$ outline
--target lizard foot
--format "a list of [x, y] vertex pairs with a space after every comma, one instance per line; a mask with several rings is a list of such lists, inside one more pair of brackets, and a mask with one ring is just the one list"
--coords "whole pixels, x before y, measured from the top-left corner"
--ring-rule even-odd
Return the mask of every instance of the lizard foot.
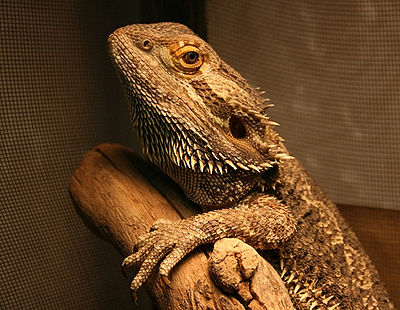
[[274, 198], [259, 194], [255, 194], [245, 199], [238, 207], [230, 209], [220, 209], [197, 215], [193, 217], [174, 222], [163, 220], [156, 221], [151, 231], [140, 236], [134, 247], [134, 253], [125, 258], [122, 264], [123, 272], [134, 266], [140, 267], [131, 284], [131, 289], [134, 293], [149, 277], [159, 264], [159, 274], [165, 280], [175, 265], [186, 255], [199, 245], [213, 242], [226, 237], [235, 237], [258, 249], [269, 249], [276, 248], [291, 237], [296, 228], [296, 223], [288, 208]]
[[139, 270], [133, 280], [130, 288], [134, 294], [139, 288], [149, 277], [160, 262], [159, 273], [166, 283], [169, 283], [168, 276], [173, 267], [186, 255], [199, 245], [207, 241], [207, 236], [201, 229], [196, 227], [191, 219], [187, 219], [176, 222], [162, 221], [156, 222], [152, 227], [153, 230], [139, 237], [138, 241], [133, 245], [136, 252], [126, 257], [122, 264], [123, 273], [129, 268], [136, 266], [140, 266]]

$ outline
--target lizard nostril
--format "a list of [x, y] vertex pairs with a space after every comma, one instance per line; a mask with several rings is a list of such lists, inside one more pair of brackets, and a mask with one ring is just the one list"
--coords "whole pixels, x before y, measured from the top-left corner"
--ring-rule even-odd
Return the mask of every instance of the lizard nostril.
[[144, 50], [150, 50], [154, 45], [152, 41], [148, 39], [143, 39], [139, 44], [140, 47]]
[[246, 128], [242, 120], [238, 117], [234, 115], [232, 115], [229, 120], [229, 126], [232, 136], [238, 139], [243, 138], [246, 136]]

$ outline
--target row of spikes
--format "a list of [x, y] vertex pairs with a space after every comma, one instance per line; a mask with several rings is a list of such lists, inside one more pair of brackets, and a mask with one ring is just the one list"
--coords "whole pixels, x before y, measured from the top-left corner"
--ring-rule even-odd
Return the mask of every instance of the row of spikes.
[[259, 189], [263, 192], [264, 192], [270, 188], [273, 188], [271, 189], [276, 190], [276, 187], [281, 184], [281, 181], [279, 179], [275, 181], [275, 182], [271, 184], [267, 183], [267, 181], [265, 179], [261, 178], [258, 182], [257, 184]]
[[[210, 173], [210, 174], [215, 173], [223, 174], [228, 172], [229, 167], [235, 170], [242, 169], [240, 170], [248, 171], [252, 170], [259, 173], [268, 169], [284, 160], [289, 160], [295, 158], [286, 154], [276, 154], [274, 160], [269, 160], [263, 163], [257, 165], [251, 164], [245, 164], [236, 159], [229, 159], [221, 153], [209, 152], [201, 151], [198, 145], [192, 142], [187, 137], [186, 139], [181, 136], [173, 137], [166, 137], [162, 140], [157, 139], [163, 135], [157, 126], [149, 126], [147, 130], [151, 130], [155, 132], [155, 135], [150, 132], [145, 132], [139, 127], [137, 131], [143, 142], [144, 152], [150, 157], [158, 154], [149, 150], [155, 147], [159, 148], [156, 153], [160, 154], [164, 153], [160, 148], [162, 144], [164, 149], [166, 149], [169, 156], [176, 165], [202, 172], [206, 171]], [[271, 145], [273, 148], [275, 145]]]
[[[270, 160], [257, 166], [253, 164], [244, 164], [236, 159], [234, 160], [229, 159], [221, 153], [209, 152], [211, 153], [204, 152], [197, 148], [197, 144], [192, 144], [182, 139], [165, 139], [161, 141], [156, 138], [160, 134], [154, 135], [143, 132], [139, 127], [138, 132], [143, 143], [143, 152], [153, 161], [159, 161], [158, 154], [160, 155], [164, 153], [162, 149], [166, 149], [169, 156], [176, 165], [202, 172], [206, 171], [211, 174], [214, 173], [218, 173], [222, 175], [228, 172], [228, 169], [249, 171], [253, 170], [259, 173], [268, 169], [284, 160], [295, 158], [285, 154], [278, 154], [275, 156], [275, 160]], [[157, 127], [151, 127], [151, 130], [158, 131]]]
[[[151, 100], [150, 105], [153, 110], [154, 111], [150, 111], [151, 109], [142, 107], [146, 105], [135, 105], [137, 111], [132, 110], [132, 114], [133, 116], [132, 121], [134, 124], [135, 128], [138, 128], [139, 121], [141, 120], [146, 123], [148, 128], [153, 130], [160, 136], [164, 136], [171, 132], [178, 132], [181, 134], [177, 136], [179, 141], [183, 141], [181, 142], [188, 141], [191, 146], [190, 140], [185, 133], [186, 129], [177, 119], [173, 118], [168, 110], [164, 107], [158, 105]], [[158, 118], [160, 114], [163, 118], [171, 128], [168, 130], [163, 132], [158, 128], [159, 122]], [[200, 148], [194, 143], [192, 148], [196, 149]], [[167, 98], [173, 102], [176, 102], [176, 98], [175, 100], [169, 97]], [[202, 139], [202, 144], [207, 144], [206, 140]]]
[[[155, 162], [157, 155], [149, 151], [149, 145], [151, 144], [153, 149], [157, 145], [163, 144], [171, 159], [179, 166], [183, 165], [184, 167], [202, 172], [206, 170], [211, 174], [214, 172], [222, 174], [227, 172], [229, 167], [235, 170], [240, 169], [247, 171], [253, 170], [259, 172], [268, 169], [282, 160], [294, 159], [294, 157], [286, 154], [276, 154], [274, 159], [258, 165], [241, 163], [238, 159], [230, 160], [220, 153], [210, 152], [202, 152], [197, 144], [192, 142], [185, 133], [185, 129], [180, 126], [180, 124], [173, 122], [171, 123], [171, 118], [163, 114], [167, 112], [158, 109], [157, 112], [162, 114], [169, 124], [176, 126], [178, 130], [171, 130], [171, 132], [175, 132], [175, 136], [168, 139], [165, 132], [161, 132], [154, 114], [147, 109], [143, 109], [140, 113], [133, 113], [133, 117], [132, 121], [143, 141], [145, 154], [150, 157]], [[150, 132], [145, 132], [137, 125], [141, 117], [147, 124], [147, 130], [154, 131], [155, 135]], [[161, 141], [156, 137], [162, 137], [166, 137]], [[277, 145], [270, 145], [271, 149]], [[159, 154], [163, 152], [158, 151]]]
[[327, 294], [323, 295], [322, 288], [317, 287], [317, 280], [309, 281], [304, 279], [307, 277], [304, 273], [299, 273], [297, 270], [296, 260], [293, 265], [290, 269], [285, 265], [282, 257], [280, 261], [281, 273], [281, 278], [286, 282], [289, 287], [288, 291], [292, 296], [296, 296], [300, 302], [305, 304], [309, 306], [309, 310], [318, 309], [322, 307], [323, 309], [334, 310], [341, 305], [338, 303], [328, 306], [329, 302], [334, 298], [334, 294], [329, 296]]
[[267, 92], [263, 90], [262, 91], [260, 87], [255, 87], [255, 90], [260, 99], [258, 102], [259, 108], [262, 114], [266, 113], [266, 110], [272, 107], [274, 107], [274, 104], [270, 103], [270, 99], [268, 98], [264, 98], [263, 95]]
[[[258, 121], [262, 122], [265, 125], [275, 126], [279, 126], [279, 123], [270, 120], [270, 118], [266, 115], [259, 111], [248, 107], [247, 105], [236, 100], [231, 100], [230, 103], [233, 108], [241, 111], [247, 115]], [[275, 106], [272, 104], [266, 104], [263, 106], [263, 110]], [[269, 101], [269, 99], [264, 99], [263, 102], [264, 103]]]
[[178, 139], [179, 140], [173, 139], [163, 142], [167, 143], [168, 153], [170, 157], [178, 166], [182, 166], [194, 170], [198, 170], [201, 172], [206, 171], [210, 173], [210, 174], [215, 173], [223, 174], [228, 172], [228, 169], [250, 171], [252, 170], [259, 173], [268, 169], [284, 160], [292, 159], [295, 157], [285, 154], [277, 154], [274, 160], [269, 160], [263, 163], [257, 165], [244, 163], [240, 162], [237, 158], [233, 159], [229, 159], [221, 153], [216, 154], [215, 152], [205, 152], [199, 149], [195, 144], [191, 144], [190, 140]]
[[[168, 146], [169, 153], [171, 157], [179, 167], [181, 163], [188, 168], [195, 170], [197, 166], [202, 173], [205, 169], [211, 174], [215, 171], [221, 174], [226, 173], [229, 167], [235, 170], [240, 169], [247, 171], [252, 170], [259, 172], [269, 168], [283, 160], [295, 159], [294, 157], [284, 153], [275, 155], [275, 159], [257, 165], [240, 162], [237, 158], [232, 160], [220, 153], [216, 154], [214, 151], [208, 152], [200, 151], [200, 147], [191, 141], [185, 134], [185, 128], [182, 128], [179, 123], [174, 123], [178, 130], [174, 131], [180, 133], [181, 135], [177, 134], [176, 136], [179, 143], [169, 143]], [[271, 121], [267, 117], [256, 111], [248, 109], [245, 106], [241, 105], [241, 109], [244, 111], [260, 118], [267, 124], [273, 126], [279, 126], [278, 123]], [[268, 148], [274, 148], [278, 145], [269, 145]], [[170, 124], [170, 118], [166, 117], [167, 120]], [[160, 111], [164, 116], [165, 111]], [[171, 139], [172, 142], [177, 139]], [[269, 101], [269, 98], [264, 100]], [[269, 105], [271, 108], [273, 105]]]

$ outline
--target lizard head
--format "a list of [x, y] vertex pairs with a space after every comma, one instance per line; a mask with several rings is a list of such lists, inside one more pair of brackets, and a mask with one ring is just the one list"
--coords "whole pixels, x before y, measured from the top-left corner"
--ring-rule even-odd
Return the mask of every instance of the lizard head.
[[127, 98], [130, 105], [131, 116], [144, 152], [152, 161], [168, 172], [167, 166], [176, 165], [186, 170], [206, 175], [217, 174], [221, 176], [226, 175], [260, 175], [282, 160], [290, 158], [273, 127], [277, 124], [269, 120], [264, 110], [270, 106], [258, 90], [249, 86], [243, 77], [220, 58], [210, 45], [196, 35], [184, 25], [173, 23], [159, 23], [155, 24], [138, 24], [122, 27], [110, 35], [108, 42], [110, 54], [125, 89]]

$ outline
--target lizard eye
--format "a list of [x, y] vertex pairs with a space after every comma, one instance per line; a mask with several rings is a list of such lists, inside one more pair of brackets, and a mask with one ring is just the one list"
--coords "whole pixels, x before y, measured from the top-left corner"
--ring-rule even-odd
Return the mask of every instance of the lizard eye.
[[196, 46], [191, 45], [187, 45], [182, 47], [177, 50], [171, 55], [174, 67], [178, 72], [182, 72], [186, 74], [194, 74], [199, 71], [204, 62], [204, 58], [200, 51]]
[[230, 131], [233, 137], [239, 139], [244, 138], [246, 135], [246, 128], [242, 120], [238, 117], [234, 115], [232, 115], [229, 120], [229, 125]]
[[198, 53], [193, 51], [190, 51], [183, 55], [183, 61], [184, 61], [188, 64], [193, 64], [197, 62], [199, 58], [199, 54]]

